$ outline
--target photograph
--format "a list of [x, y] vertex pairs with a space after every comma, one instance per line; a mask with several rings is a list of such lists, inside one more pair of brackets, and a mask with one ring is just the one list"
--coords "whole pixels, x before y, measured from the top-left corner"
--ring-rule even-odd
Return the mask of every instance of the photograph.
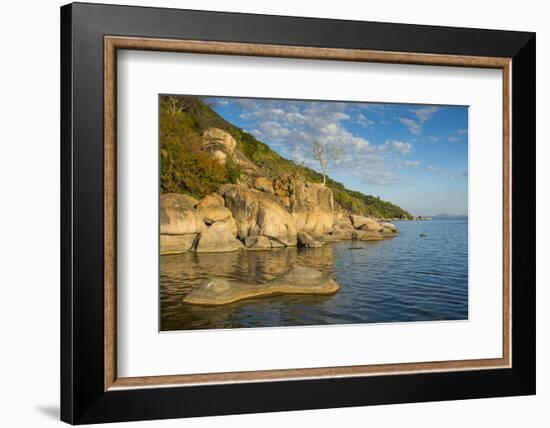
[[468, 321], [468, 106], [383, 103], [331, 100], [276, 99], [178, 94], [159, 94], [159, 283], [160, 331], [166, 331], [433, 321]]

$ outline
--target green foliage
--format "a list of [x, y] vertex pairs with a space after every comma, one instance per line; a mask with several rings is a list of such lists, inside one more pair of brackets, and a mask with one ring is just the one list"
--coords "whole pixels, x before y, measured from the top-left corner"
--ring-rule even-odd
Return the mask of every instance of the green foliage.
[[[200, 98], [188, 96], [162, 96], [160, 104], [161, 187], [161, 192], [175, 192], [184, 193], [200, 198], [209, 193], [217, 191], [223, 183], [237, 183], [243, 171], [229, 157], [224, 165], [220, 165], [203, 149], [200, 136], [207, 128], [214, 127], [228, 131], [237, 141], [237, 149], [253, 162], [264, 175], [272, 179], [284, 176], [299, 175], [309, 182], [322, 183], [324, 178], [320, 173], [282, 157], [252, 135], [226, 121]], [[332, 189], [335, 202], [350, 213], [383, 218], [413, 218], [408, 212], [393, 204], [377, 197], [346, 189], [344, 185], [327, 177], [326, 185]]]
[[162, 192], [172, 192], [185, 193], [200, 198], [209, 193], [216, 192], [223, 183], [236, 183], [241, 174], [241, 170], [234, 162], [230, 161], [223, 165], [213, 159], [211, 155], [204, 150], [200, 137], [202, 125], [196, 119], [188, 106], [185, 110], [173, 110], [171, 105], [166, 99], [162, 99], [160, 109], [160, 186]]

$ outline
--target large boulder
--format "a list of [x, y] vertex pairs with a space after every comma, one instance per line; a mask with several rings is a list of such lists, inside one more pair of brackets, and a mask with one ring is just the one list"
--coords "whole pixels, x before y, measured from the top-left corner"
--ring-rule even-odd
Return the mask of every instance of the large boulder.
[[247, 250], [271, 250], [272, 246], [270, 240], [265, 236], [259, 235], [257, 236], [250, 236], [246, 238], [244, 243]]
[[227, 132], [218, 128], [209, 128], [202, 134], [203, 144], [204, 148], [212, 154], [214, 158], [218, 160], [220, 163], [225, 164], [228, 155], [232, 157], [236, 146], [236, 140]]
[[356, 229], [376, 231], [380, 231], [382, 228], [381, 224], [375, 220], [367, 217], [356, 215], [351, 215], [350, 218], [353, 225]]
[[389, 237], [393, 237], [397, 236], [397, 231], [392, 229], [385, 226], [383, 226], [382, 230], [378, 232], [385, 238]]
[[323, 243], [318, 241], [312, 237], [312, 236], [305, 232], [298, 232], [297, 235], [298, 245], [307, 248], [315, 248], [323, 246]]
[[273, 184], [273, 182], [269, 179], [265, 177], [258, 177], [254, 179], [253, 183], [253, 187], [258, 190], [269, 193], [274, 193]]
[[363, 230], [359, 229], [354, 232], [353, 240], [354, 239], [362, 241], [378, 241], [383, 240], [383, 237], [381, 233], [377, 231], [365, 230]]
[[206, 225], [211, 225], [216, 222], [226, 222], [230, 227], [234, 236], [237, 232], [237, 226], [235, 220], [233, 219], [231, 211], [225, 207], [224, 199], [220, 196], [216, 194], [212, 194], [206, 196], [196, 204], [197, 213]]
[[193, 245], [194, 241], [198, 235], [196, 234], [174, 235], [164, 235], [160, 234], [160, 254], [162, 255], [177, 254], [186, 252], [191, 250]]
[[344, 218], [342, 218], [334, 224], [333, 228], [329, 233], [325, 233], [320, 239], [325, 242], [334, 241], [339, 241], [350, 240], [354, 239], [355, 234], [355, 230], [352, 224]]
[[230, 133], [218, 128], [208, 128], [202, 135], [203, 146], [219, 163], [224, 164], [229, 159], [237, 165], [241, 167], [243, 178], [247, 180], [252, 180], [260, 175], [258, 170], [254, 163], [249, 160], [238, 150], [236, 141]]
[[315, 237], [320, 236], [330, 231], [333, 227], [334, 213], [334, 204], [332, 192], [330, 188], [320, 183], [309, 183], [299, 179], [289, 179], [286, 184], [286, 191], [288, 196], [289, 210], [296, 223], [296, 227], [297, 231], [303, 231]]
[[197, 202], [195, 206], [197, 210], [215, 207], [222, 207], [224, 206], [224, 202], [223, 198], [219, 195], [215, 193], [214, 193], [207, 195]]
[[195, 241], [193, 250], [199, 253], [233, 252], [243, 248], [242, 242], [236, 239], [234, 231], [231, 225], [225, 222], [215, 222], [199, 235]]
[[267, 237], [272, 241], [280, 242], [286, 246], [292, 246], [296, 245], [296, 229], [294, 219], [282, 205], [276, 196], [263, 192], [238, 185], [224, 186], [220, 191], [225, 201], [226, 207], [230, 210], [237, 225], [237, 235], [239, 239], [243, 240], [250, 236], [255, 236], [262, 235]]
[[380, 224], [384, 227], [383, 228], [391, 231], [395, 233], [397, 233], [397, 228], [393, 223], [387, 222], [383, 222]]
[[160, 200], [160, 234], [173, 235], [196, 234], [201, 232], [207, 228], [201, 218], [197, 213], [194, 207], [197, 201], [189, 196], [173, 193], [162, 194]]
[[222, 278], [215, 278], [204, 283], [195, 288], [182, 299], [184, 303], [210, 306], [228, 304], [244, 299], [285, 294], [307, 294], [328, 295], [336, 293], [340, 287], [329, 275], [308, 267], [296, 267], [265, 284], [254, 284], [232, 283]]

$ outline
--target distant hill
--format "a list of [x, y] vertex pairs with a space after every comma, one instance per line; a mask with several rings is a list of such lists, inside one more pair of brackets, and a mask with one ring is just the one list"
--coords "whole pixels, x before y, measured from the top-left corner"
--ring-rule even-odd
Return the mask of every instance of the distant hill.
[[437, 220], [467, 220], [469, 216], [465, 215], [460, 215], [448, 214], [444, 213], [438, 215], [432, 216], [432, 219]]
[[[161, 159], [160, 186], [163, 193], [175, 192], [187, 194], [196, 198], [201, 198], [210, 193], [215, 192], [224, 184], [240, 182], [249, 171], [273, 179], [298, 175], [313, 183], [322, 183], [323, 179], [322, 175], [309, 168], [282, 157], [252, 135], [226, 121], [200, 98], [187, 96], [162, 96], [160, 103], [160, 143]], [[397, 205], [374, 196], [347, 189], [343, 184], [328, 178], [326, 184], [332, 191], [337, 207], [349, 213], [382, 218], [392, 218], [413, 219], [412, 215]], [[224, 165], [216, 161], [204, 147], [201, 136], [208, 128], [219, 128], [229, 133], [236, 140], [239, 162], [235, 162], [228, 158]], [[242, 168], [248, 164], [250, 168]]]

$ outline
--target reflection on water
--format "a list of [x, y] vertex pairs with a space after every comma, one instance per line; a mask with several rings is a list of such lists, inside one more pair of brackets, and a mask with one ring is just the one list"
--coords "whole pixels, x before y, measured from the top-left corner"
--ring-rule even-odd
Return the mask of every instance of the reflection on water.
[[[414, 222], [399, 222], [400, 235], [396, 238], [373, 242], [348, 242], [330, 243], [319, 249], [286, 248], [270, 251], [246, 251], [216, 254], [200, 254], [190, 253], [160, 257], [160, 272], [161, 330], [289, 326], [433, 320], [449, 320], [466, 319], [468, 315], [467, 221], [434, 221]], [[194, 286], [214, 277], [221, 277], [233, 281], [260, 283], [270, 280], [297, 265], [312, 267], [331, 274], [341, 286], [341, 290], [333, 296], [280, 296], [252, 299], [216, 307], [202, 307], [182, 303], [182, 299]]]

